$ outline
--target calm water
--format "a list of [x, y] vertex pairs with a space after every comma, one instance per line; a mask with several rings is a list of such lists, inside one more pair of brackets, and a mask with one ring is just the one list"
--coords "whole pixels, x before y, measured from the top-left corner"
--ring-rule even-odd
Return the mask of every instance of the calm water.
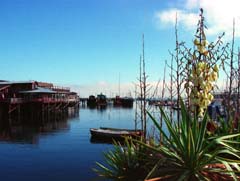
[[130, 128], [134, 128], [134, 109], [126, 109], [109, 107], [105, 110], [80, 108], [79, 112], [80, 113], [66, 120], [47, 123], [43, 126], [38, 126], [32, 127], [19, 125], [9, 128], [0, 128], [0, 179], [4, 181], [21, 180], [47, 181], [58, 180], [80, 180], [86, 181], [96, 177], [95, 173], [91, 170], [95, 165], [96, 161], [103, 162], [103, 157], [102, 152], [111, 149], [113, 145], [98, 143], [92, 143], [90, 137], [89, 128], [102, 126], [107, 127]]

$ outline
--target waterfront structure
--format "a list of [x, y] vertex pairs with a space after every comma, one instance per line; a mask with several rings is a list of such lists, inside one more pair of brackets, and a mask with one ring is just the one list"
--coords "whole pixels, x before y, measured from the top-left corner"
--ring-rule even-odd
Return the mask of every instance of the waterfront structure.
[[76, 92], [70, 92], [70, 88], [54, 86], [52, 83], [41, 82], [35, 81], [0, 81], [0, 120], [6, 120], [17, 122], [23, 120], [30, 122], [38, 120], [42, 120], [48, 119], [54, 115], [66, 112], [69, 107], [79, 107], [79, 98]]

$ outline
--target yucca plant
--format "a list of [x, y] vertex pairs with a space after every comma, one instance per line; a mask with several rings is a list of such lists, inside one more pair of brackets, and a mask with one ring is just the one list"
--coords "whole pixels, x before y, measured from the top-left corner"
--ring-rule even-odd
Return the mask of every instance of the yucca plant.
[[[222, 136], [208, 137], [206, 133], [206, 126], [208, 121], [208, 117], [206, 113], [199, 123], [199, 118], [195, 117], [192, 118], [186, 110], [186, 107], [181, 99], [181, 113], [182, 119], [179, 125], [172, 123], [161, 107], [160, 110], [168, 130], [165, 130], [161, 127], [156, 119], [149, 113], [148, 114], [157, 128], [163, 136], [163, 142], [158, 146], [153, 146], [137, 141], [140, 145], [141, 144], [162, 156], [149, 173], [146, 179], [157, 177], [160, 180], [208, 180], [224, 179], [231, 180], [238, 180], [238, 177], [236, 173], [239, 173], [240, 169], [239, 165], [240, 161], [239, 151], [234, 148], [234, 144], [239, 144], [239, 142], [231, 141], [232, 138], [240, 136], [240, 134], [234, 134]], [[168, 131], [169, 135], [165, 132]]]
[[114, 147], [113, 149], [109, 151], [104, 153], [104, 157], [106, 162], [105, 164], [97, 163], [99, 162], [96, 163], [98, 167], [93, 169], [97, 174], [99, 179], [123, 180], [125, 181], [130, 180], [128, 181], [137, 180], [143, 180], [146, 176], [149, 171], [149, 167], [150, 168], [156, 163], [155, 158], [153, 155], [153, 152], [149, 152], [147, 147], [138, 144], [133, 142], [130, 138], [126, 138], [123, 144], [119, 143], [121, 142], [114, 142]]

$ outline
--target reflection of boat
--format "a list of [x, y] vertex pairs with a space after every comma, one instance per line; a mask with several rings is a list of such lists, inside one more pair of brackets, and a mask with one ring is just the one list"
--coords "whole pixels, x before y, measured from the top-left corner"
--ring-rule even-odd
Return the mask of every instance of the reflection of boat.
[[144, 134], [143, 133], [141, 130], [127, 129], [109, 128], [101, 127], [97, 129], [95, 128], [91, 128], [90, 131], [92, 137], [102, 139], [115, 139], [117, 140], [122, 139], [127, 136], [134, 137], [138, 137]]
[[[91, 136], [90, 138], [90, 142], [94, 144], [104, 144], [102, 143], [107, 144], [114, 144], [114, 140], [109, 138], [110, 139], [95, 137]], [[125, 141], [123, 139], [121, 140], [116, 140], [119, 141]]]
[[87, 106], [90, 107], [95, 107], [96, 105], [96, 99], [94, 95], [90, 95], [88, 99], [87, 100]]
[[107, 99], [105, 94], [104, 96], [101, 92], [101, 94], [97, 95], [96, 102], [97, 106], [102, 107], [108, 106], [107, 105]]

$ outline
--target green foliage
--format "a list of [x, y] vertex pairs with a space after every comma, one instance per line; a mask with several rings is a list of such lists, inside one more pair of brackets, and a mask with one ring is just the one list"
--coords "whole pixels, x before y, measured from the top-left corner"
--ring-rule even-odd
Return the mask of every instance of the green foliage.
[[147, 154], [148, 152], [146, 148], [147, 147], [141, 146], [143, 145], [134, 144], [132, 140], [126, 138], [124, 143], [122, 144], [118, 142], [114, 142], [114, 149], [105, 153], [104, 154], [105, 159], [107, 167], [103, 165], [105, 164], [97, 163], [98, 168], [92, 169], [98, 174], [99, 178], [117, 180], [129, 180], [129, 181], [141, 179], [142, 181], [142, 178], [146, 177], [148, 169], [152, 167], [155, 163], [154, 159], [153, 154]]
[[[149, 115], [157, 128], [163, 136], [163, 142], [158, 147], [145, 144], [145, 143], [137, 142], [162, 155], [164, 159], [159, 160], [147, 177], [148, 178], [167, 176], [171, 179], [176, 180], [208, 180], [210, 176], [219, 175], [217, 176], [230, 178], [237, 180], [236, 172], [240, 172], [240, 166], [239, 168], [240, 160], [239, 151], [234, 148], [234, 144], [239, 144], [239, 142], [232, 141], [233, 138], [240, 136], [240, 134], [234, 134], [222, 136], [207, 137], [206, 130], [208, 119], [206, 112], [200, 123], [197, 118], [193, 118], [189, 115], [182, 100], [181, 103], [181, 108], [182, 120], [179, 126], [172, 122], [160, 106], [160, 110], [166, 124], [169, 135], [166, 135], [166, 130], [162, 129], [156, 119], [150, 114]], [[223, 167], [217, 167], [220, 163]]]
[[[234, 123], [233, 118], [230, 117], [226, 122], [224, 119], [220, 119], [219, 124], [217, 127], [217, 128], [214, 133], [214, 135], [223, 136], [229, 135], [230, 133], [235, 134], [240, 133], [240, 126], [239, 122], [236, 126]], [[239, 136], [231, 138], [231, 141], [235, 142], [234, 148], [239, 149], [240, 151], [240, 137]]]
[[206, 109], [213, 98], [211, 91], [214, 89], [213, 83], [218, 77], [218, 62], [222, 60], [222, 66], [227, 57], [226, 52], [226, 46], [221, 48], [221, 35], [215, 44], [212, 43], [208, 45], [204, 31], [205, 26], [204, 23], [203, 11], [201, 8], [200, 19], [194, 43], [197, 48], [192, 52], [186, 48], [183, 54], [188, 53], [190, 57], [187, 61], [184, 81], [186, 82], [185, 87], [187, 95], [189, 108], [188, 110], [181, 99], [181, 120], [176, 123], [172, 121], [160, 106], [160, 112], [166, 124], [167, 130], [163, 130], [161, 125], [149, 112], [148, 115], [152, 120], [160, 134], [161, 140], [161, 144], [149, 143], [145, 141], [139, 140], [126, 139], [124, 145], [115, 142], [114, 150], [104, 153], [107, 167], [97, 162], [98, 168], [93, 170], [103, 179], [126, 180], [142, 180], [157, 177], [162, 180], [182, 180], [186, 181], [199, 180], [238, 180], [240, 171], [240, 137], [240, 123], [236, 131], [231, 121], [227, 122], [222, 121], [215, 131], [207, 131], [207, 124], [210, 124]]

